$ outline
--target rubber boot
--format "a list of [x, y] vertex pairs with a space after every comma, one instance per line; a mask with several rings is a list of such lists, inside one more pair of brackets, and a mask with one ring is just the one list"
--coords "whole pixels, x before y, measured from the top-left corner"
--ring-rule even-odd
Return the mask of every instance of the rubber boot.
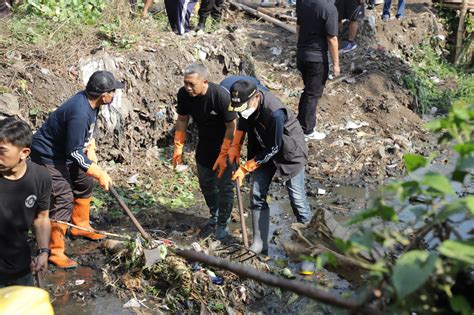
[[230, 216], [232, 211], [233, 205], [233, 203], [225, 203], [227, 204], [222, 204], [220, 205], [220, 209], [218, 215], [217, 227], [215, 235], [216, 240], [221, 240], [225, 238], [229, 233], [228, 224], [230, 220]]
[[205, 28], [207, 17], [204, 17], [200, 16], [199, 19], [198, 26], [197, 24], [197, 28], [198, 32], [200, 30], [205, 31]]
[[[88, 198], [78, 198], [74, 199], [74, 206], [72, 212], [71, 223], [75, 225], [89, 229], [92, 229], [89, 222], [90, 214], [90, 204], [92, 200], [92, 196]], [[95, 241], [104, 239], [106, 236], [99, 234], [85, 231], [74, 228], [70, 228], [70, 235], [73, 237], [83, 237]]]
[[217, 209], [210, 209], [210, 213], [211, 215], [209, 219], [203, 224], [201, 226], [202, 228], [211, 227], [215, 227], [218, 221], [218, 214], [219, 210]]
[[252, 210], [252, 215], [253, 237], [252, 244], [249, 249], [254, 252], [258, 254], [262, 253], [264, 255], [268, 254], [268, 248], [269, 226], [270, 222], [269, 217], [269, 209], [264, 210]]
[[64, 254], [65, 246], [64, 240], [67, 229], [66, 225], [55, 222], [51, 222], [51, 234], [49, 246], [51, 250], [51, 255], [48, 260], [55, 265], [60, 268], [66, 269], [73, 268], [77, 267], [77, 262], [69, 258]]

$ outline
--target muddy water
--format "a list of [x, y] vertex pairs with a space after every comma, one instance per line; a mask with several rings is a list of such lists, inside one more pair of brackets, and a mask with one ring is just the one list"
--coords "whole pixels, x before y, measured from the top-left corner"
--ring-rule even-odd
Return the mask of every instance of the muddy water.
[[[78, 240], [74, 241], [68, 240], [68, 252], [73, 257], [79, 260], [81, 266], [73, 270], [55, 270], [46, 277], [45, 282], [50, 292], [52, 291], [53, 305], [57, 314], [136, 314], [129, 309], [124, 309], [123, 306], [126, 300], [121, 300], [114, 295], [107, 292], [102, 284], [102, 274], [101, 267], [104, 263], [98, 243]], [[337, 294], [351, 289], [351, 284], [336, 274], [323, 269], [319, 270], [312, 276], [303, 277], [298, 275], [299, 267], [299, 262], [289, 261], [279, 242], [290, 241], [291, 235], [290, 224], [295, 221], [286, 190], [284, 189], [272, 193], [270, 200], [270, 208], [271, 218], [269, 255], [273, 258], [268, 264], [276, 270], [280, 269], [275, 263], [276, 259], [287, 260], [289, 268], [298, 280], [305, 281], [312, 285], [321, 286]], [[312, 300], [302, 297], [298, 297], [290, 293], [282, 293], [276, 292], [263, 300], [249, 306], [248, 312], [262, 312], [266, 314], [295, 314], [299, 313], [308, 314], [323, 314], [328, 313], [328, 308]], [[334, 211], [337, 219], [342, 222], [346, 220], [350, 214], [366, 204], [369, 194], [365, 188], [353, 187], [335, 187], [327, 190], [325, 195], [309, 198], [310, 206], [314, 208], [320, 205], [335, 205]], [[249, 214], [246, 220], [250, 240], [251, 240], [252, 222]], [[235, 222], [230, 224], [230, 230], [240, 229], [240, 224]], [[244, 205], [247, 209], [249, 204], [248, 197], [244, 195]]]

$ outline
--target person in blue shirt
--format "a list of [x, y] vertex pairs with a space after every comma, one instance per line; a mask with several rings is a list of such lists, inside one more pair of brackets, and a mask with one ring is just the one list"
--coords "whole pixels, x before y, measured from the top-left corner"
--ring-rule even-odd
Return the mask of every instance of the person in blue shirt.
[[[97, 164], [96, 148], [93, 133], [100, 106], [111, 104], [115, 94], [115, 90], [124, 88], [124, 84], [116, 80], [110, 71], [97, 71], [90, 77], [85, 90], [79, 92], [60, 106], [52, 113], [33, 137], [31, 158], [34, 162], [44, 165], [49, 172], [52, 180], [52, 191], [50, 211], [50, 219], [70, 222], [78, 226], [90, 229], [89, 216], [94, 180], [97, 179], [102, 187], [107, 191], [112, 181], [108, 174]], [[49, 261], [61, 268], [72, 268], [77, 266], [77, 262], [67, 257], [64, 252], [65, 248], [64, 239], [67, 229], [67, 225], [52, 221], [51, 226], [51, 233], [50, 242], [51, 254]], [[93, 240], [99, 240], [105, 237], [101, 235], [73, 228], [69, 234], [74, 237], [83, 237]]]

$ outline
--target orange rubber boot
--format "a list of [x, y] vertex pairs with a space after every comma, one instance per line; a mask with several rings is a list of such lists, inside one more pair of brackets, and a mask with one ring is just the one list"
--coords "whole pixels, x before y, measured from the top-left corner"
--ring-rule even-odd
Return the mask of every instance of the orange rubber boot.
[[[78, 198], [74, 199], [74, 206], [72, 212], [71, 222], [75, 225], [89, 229], [94, 229], [90, 225], [89, 221], [90, 215], [90, 204], [92, 200], [92, 196], [88, 198]], [[100, 240], [107, 238], [104, 235], [77, 229], [72, 227], [70, 230], [70, 235], [73, 237], [83, 237], [93, 241]]]
[[69, 258], [64, 254], [65, 246], [64, 240], [67, 229], [66, 225], [55, 222], [51, 222], [51, 232], [50, 243], [51, 255], [48, 260], [55, 265], [60, 268], [66, 269], [73, 268], [77, 267], [77, 262]]

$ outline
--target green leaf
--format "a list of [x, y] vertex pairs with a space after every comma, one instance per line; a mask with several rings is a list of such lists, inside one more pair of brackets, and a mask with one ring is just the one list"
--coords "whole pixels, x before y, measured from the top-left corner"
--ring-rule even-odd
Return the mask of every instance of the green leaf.
[[450, 305], [452, 310], [463, 315], [469, 315], [473, 314], [473, 311], [468, 301], [464, 296], [456, 295], [450, 298]]
[[427, 123], [425, 125], [426, 128], [432, 131], [439, 131], [443, 129], [442, 119], [436, 119], [438, 120], [434, 120]]
[[455, 195], [455, 193], [452, 187], [448, 178], [440, 174], [431, 172], [425, 175], [423, 179], [422, 184], [427, 186], [432, 189], [438, 192], [449, 195]]
[[406, 253], [399, 257], [396, 262], [393, 271], [392, 278], [392, 282], [395, 288], [399, 301], [419, 289], [431, 276], [435, 268], [435, 264], [437, 260], [437, 256], [427, 251], [415, 250]]
[[462, 199], [464, 200], [464, 201], [471, 215], [474, 216], [474, 196], [468, 196]]
[[452, 174], [451, 179], [452, 181], [456, 181], [462, 183], [463, 183], [465, 178], [469, 173], [465, 171], [457, 170], [455, 170]]
[[456, 165], [456, 169], [458, 170], [465, 171], [474, 167], [474, 156], [472, 155], [468, 155], [466, 156], [462, 156], [458, 158]]
[[391, 221], [396, 222], [398, 221], [398, 217], [393, 207], [387, 206], [384, 203], [380, 198], [379, 198], [374, 201], [374, 206], [359, 213], [355, 215], [349, 220], [347, 224], [350, 225], [354, 224], [359, 223], [373, 217], [379, 217], [386, 221]]
[[455, 144], [453, 147], [454, 150], [462, 156], [468, 155], [474, 153], [474, 142], [469, 142], [467, 143], [459, 144]]
[[363, 250], [369, 251], [373, 248], [374, 242], [374, 236], [373, 232], [369, 230], [370, 231], [358, 232], [356, 233], [351, 236], [350, 241], [356, 246], [357, 246]]
[[403, 157], [408, 174], [409, 173], [421, 167], [423, 167], [427, 165], [427, 160], [422, 156], [417, 154], [413, 154], [409, 153], [411, 154], [405, 154]]
[[474, 265], [474, 241], [465, 241], [445, 240], [438, 248], [438, 252], [445, 256], [455, 260]]
[[99, 208], [100, 208], [104, 205], [105, 201], [102, 200], [95, 197], [94, 196], [92, 200], [94, 204], [94, 205], [98, 207]]

